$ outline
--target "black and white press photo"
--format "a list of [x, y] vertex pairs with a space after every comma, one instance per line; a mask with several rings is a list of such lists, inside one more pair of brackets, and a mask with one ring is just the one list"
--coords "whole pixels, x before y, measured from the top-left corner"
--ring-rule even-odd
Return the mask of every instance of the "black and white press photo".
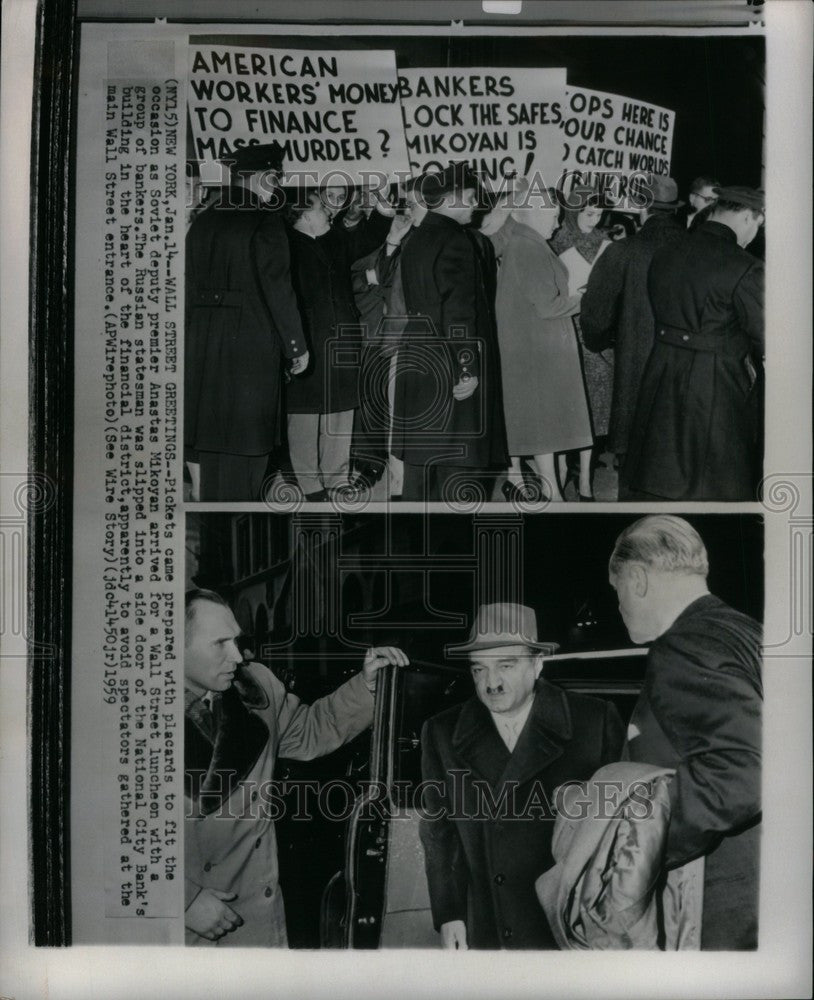
[[113, 0], [5, 0], [0, 85], [0, 707], [0, 998], [365, 997], [739, 998], [810, 995], [812, 839], [811, 766], [811, 121], [814, 12], [795, 0]]

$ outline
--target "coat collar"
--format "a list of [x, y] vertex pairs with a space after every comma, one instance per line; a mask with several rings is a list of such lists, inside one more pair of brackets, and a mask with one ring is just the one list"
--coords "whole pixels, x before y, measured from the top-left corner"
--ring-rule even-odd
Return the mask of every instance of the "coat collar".
[[639, 232], [647, 231], [649, 233], [666, 228], [675, 230], [681, 233], [685, 232], [686, 228], [682, 222], [673, 214], [656, 213], [648, 217], [642, 225]]
[[450, 230], [459, 230], [464, 228], [455, 220], [429, 209], [418, 228], [443, 228]]
[[251, 771], [268, 743], [269, 731], [264, 721], [254, 712], [269, 707], [268, 695], [246, 671], [240, 669], [233, 685], [214, 702], [214, 732], [210, 731], [203, 718], [201, 699], [185, 697], [185, 745], [184, 750], [186, 793], [200, 815], [208, 815], [220, 808]]
[[670, 627], [671, 630], [677, 623], [682, 623], [687, 619], [698, 613], [702, 613], [721, 606], [725, 603], [711, 593], [707, 593], [697, 598], [684, 608]]
[[729, 242], [736, 243], [737, 239], [735, 232], [728, 226], [722, 223], [711, 221], [705, 221], [699, 225], [696, 231], [697, 232], [721, 238]]
[[452, 736], [452, 745], [461, 758], [493, 786], [512, 781], [520, 785], [536, 775], [562, 754], [566, 742], [571, 738], [572, 732], [570, 713], [565, 692], [540, 678], [536, 684], [535, 696], [531, 711], [513, 752], [509, 752], [498, 732], [488, 710], [476, 696], [464, 703]]
[[529, 240], [540, 245], [544, 246], [554, 254], [549, 242], [535, 229], [510, 217], [509, 217], [504, 224], [505, 231]]
[[249, 208], [273, 211], [273, 207], [264, 203], [255, 193], [242, 185], [236, 184], [223, 184], [219, 189], [217, 193], [211, 196], [205, 208], [217, 211], [225, 209], [244, 209]]

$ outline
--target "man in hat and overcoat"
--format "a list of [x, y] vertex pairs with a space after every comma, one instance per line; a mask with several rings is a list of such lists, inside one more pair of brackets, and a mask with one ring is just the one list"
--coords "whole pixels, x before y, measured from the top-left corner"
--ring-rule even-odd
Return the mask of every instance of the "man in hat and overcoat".
[[420, 827], [434, 924], [445, 948], [516, 949], [554, 949], [555, 941], [535, 892], [534, 881], [553, 864], [551, 845], [555, 814], [554, 788], [566, 782], [587, 780], [600, 766], [619, 759], [624, 736], [621, 719], [612, 703], [564, 691], [540, 677], [544, 655], [557, 649], [556, 643], [539, 641], [534, 610], [513, 603], [481, 606], [468, 641], [449, 653], [468, 654], [476, 695], [427, 721], [422, 732], [423, 813]]
[[282, 149], [277, 142], [238, 149], [230, 166], [231, 183], [212, 196], [207, 208], [194, 219], [186, 239], [185, 423], [184, 428], [185, 455], [193, 481], [193, 498], [208, 501], [259, 501], [268, 458], [281, 441], [281, 395], [284, 369], [288, 364], [293, 375], [305, 370], [309, 360], [289, 268], [289, 246], [281, 215], [273, 202], [281, 201], [276, 179], [282, 167]]
[[758, 431], [761, 407], [760, 375], [764, 345], [764, 265], [746, 250], [764, 221], [764, 192], [746, 187], [717, 188], [718, 199], [708, 218], [680, 242], [655, 254], [648, 276], [648, 288], [655, 319], [655, 341], [642, 380], [625, 471], [633, 499], [746, 501], [756, 499], [759, 470]]
[[455, 483], [473, 472], [505, 468], [507, 458], [500, 386], [500, 372], [493, 303], [488, 298], [492, 276], [487, 274], [477, 244], [465, 228], [471, 221], [480, 188], [476, 175], [464, 164], [453, 164], [442, 173], [423, 176], [419, 193], [428, 210], [421, 224], [412, 232], [401, 253], [401, 281], [408, 321], [401, 338], [394, 402], [393, 453], [404, 462], [403, 500], [455, 499]]
[[[610, 245], [595, 261], [581, 304], [580, 321], [586, 346], [597, 352], [610, 348], [614, 349], [614, 376], [609, 431], [610, 447], [621, 463], [628, 449], [630, 433], [642, 377], [653, 343], [654, 321], [647, 288], [647, 274], [654, 256], [661, 247], [673, 245], [685, 236], [685, 230], [675, 213], [683, 203], [677, 199], [678, 189], [673, 178], [654, 176], [642, 188], [645, 204], [641, 211], [641, 229], [632, 236]], [[626, 484], [620, 475], [619, 500], [626, 499]]]

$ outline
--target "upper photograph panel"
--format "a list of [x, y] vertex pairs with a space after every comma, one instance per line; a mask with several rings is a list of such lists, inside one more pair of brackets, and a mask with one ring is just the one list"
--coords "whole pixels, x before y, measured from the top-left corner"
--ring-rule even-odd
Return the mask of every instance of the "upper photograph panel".
[[763, 462], [765, 50], [762, 34], [680, 36], [471, 35], [445, 29], [430, 35], [191, 34], [188, 44], [186, 130], [187, 213], [184, 342], [184, 493], [186, 501], [363, 504], [379, 502], [504, 503], [535, 511], [563, 501], [757, 501]]

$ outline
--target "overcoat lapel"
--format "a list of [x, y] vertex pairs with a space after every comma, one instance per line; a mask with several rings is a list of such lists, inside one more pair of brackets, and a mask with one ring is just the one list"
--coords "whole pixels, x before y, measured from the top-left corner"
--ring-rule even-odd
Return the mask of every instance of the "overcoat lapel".
[[487, 709], [477, 698], [473, 697], [463, 705], [452, 738], [452, 746], [463, 762], [469, 766], [475, 775], [485, 780], [492, 786], [496, 786], [510, 758], [511, 754], [499, 734]]
[[500, 779], [501, 783], [512, 782], [519, 786], [532, 779], [562, 755], [565, 744], [572, 736], [570, 713], [564, 691], [542, 680], [538, 680], [534, 702], [526, 723], [518, 738], [515, 748]]
[[564, 692], [542, 680], [537, 680], [535, 697], [529, 717], [511, 754], [500, 736], [488, 710], [476, 697], [464, 703], [452, 737], [452, 745], [459, 757], [479, 776], [496, 788], [510, 781], [520, 785], [536, 776], [563, 753], [564, 745], [572, 735], [570, 714]]

